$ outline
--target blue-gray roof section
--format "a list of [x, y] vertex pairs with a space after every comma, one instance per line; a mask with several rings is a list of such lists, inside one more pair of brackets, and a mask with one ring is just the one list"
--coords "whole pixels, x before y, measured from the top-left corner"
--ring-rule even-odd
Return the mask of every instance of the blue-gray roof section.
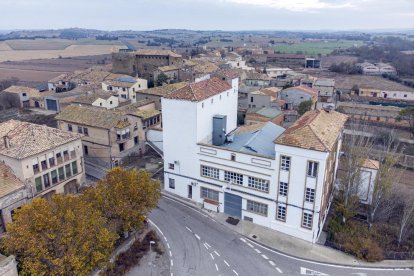
[[255, 154], [273, 158], [275, 158], [275, 147], [274, 140], [282, 134], [285, 130], [284, 128], [270, 122], [263, 124], [257, 124], [257, 127], [255, 129], [254, 125], [241, 127], [235, 130], [233, 134], [229, 136], [233, 136], [232, 142], [227, 142], [223, 145], [221, 147], [240, 152], [250, 154]]

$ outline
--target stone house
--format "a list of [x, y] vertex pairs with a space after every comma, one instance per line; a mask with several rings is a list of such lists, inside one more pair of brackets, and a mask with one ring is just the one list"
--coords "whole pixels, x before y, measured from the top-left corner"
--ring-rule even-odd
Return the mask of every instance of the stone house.
[[77, 132], [84, 134], [82, 141], [83, 150], [86, 162], [105, 169], [120, 165], [128, 156], [140, 156], [145, 153], [145, 133], [147, 128], [151, 126], [160, 124], [161, 120], [161, 113], [155, 109], [155, 104], [152, 102], [137, 102], [137, 103], [125, 106], [121, 109], [111, 110], [90, 106], [69, 105], [57, 117], [59, 129]]

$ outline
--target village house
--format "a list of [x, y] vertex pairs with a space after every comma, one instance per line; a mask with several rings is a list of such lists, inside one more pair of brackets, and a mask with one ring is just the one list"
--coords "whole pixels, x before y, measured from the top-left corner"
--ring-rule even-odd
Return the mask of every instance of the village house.
[[248, 86], [255, 86], [266, 87], [270, 85], [271, 77], [265, 74], [254, 72], [248, 72], [245, 80], [245, 84]]
[[187, 85], [187, 82], [180, 82], [178, 83], [174, 83], [142, 90], [136, 92], [136, 99], [137, 101], [148, 100], [152, 101], [155, 103], [155, 107], [157, 110], [161, 110], [161, 98], [164, 97], [170, 93]]
[[116, 109], [106, 109], [93, 106], [77, 105], [71, 105], [67, 107], [56, 117], [60, 129], [79, 133], [83, 134], [82, 141], [83, 150], [86, 164], [95, 166], [104, 170], [118, 166], [129, 156], [135, 157], [142, 156], [145, 152], [145, 130], [151, 126], [160, 124], [161, 120], [161, 113], [155, 109], [154, 102], [144, 101], [132, 104]]
[[315, 89], [304, 86], [295, 86], [297, 87], [286, 88], [288, 89], [283, 89], [280, 93], [280, 98], [285, 101], [285, 105], [284, 109], [296, 109], [299, 107], [300, 103], [307, 101], [312, 101], [312, 109], [314, 109], [318, 98], [318, 91]]
[[282, 126], [283, 126], [284, 118], [284, 114], [282, 110], [276, 108], [266, 107], [259, 107], [255, 108], [249, 108], [246, 113], [245, 122], [246, 125], [250, 125], [262, 122], [271, 122], [277, 125]]
[[238, 79], [234, 79], [232, 85], [218, 78], [214, 78], [186, 85], [162, 99], [163, 122], [164, 178], [165, 191], [184, 197], [208, 210], [222, 213], [258, 224], [313, 243], [317, 240], [321, 232], [332, 198], [333, 184], [335, 180], [338, 158], [341, 147], [343, 126], [346, 119], [345, 115], [329, 110], [316, 110], [307, 112], [287, 130], [270, 122], [237, 127]]
[[271, 107], [275, 107], [279, 108], [278, 100], [279, 98], [279, 94], [282, 89], [277, 87], [270, 87], [266, 88], [263, 88], [259, 90], [253, 91], [248, 93], [248, 108], [265, 107], [269, 108]]
[[319, 78], [313, 83], [312, 88], [318, 91], [318, 104], [319, 104], [321, 108], [325, 107], [328, 105], [332, 105], [334, 100], [335, 86], [335, 80], [333, 79], [325, 79]]
[[166, 66], [158, 67], [154, 72], [154, 83], [160, 82], [159, 76], [162, 75], [166, 76], [167, 80], [166, 78], [165, 83], [169, 84], [169, 83], [178, 81], [179, 72], [179, 68], [178, 67], [174, 65], [169, 65], [171, 66]]
[[395, 90], [381, 89], [365, 87], [359, 87], [359, 91], [358, 95], [364, 97], [379, 98], [393, 100], [414, 101], [414, 89], [407, 87], [401, 87], [401, 90]]
[[15, 176], [25, 184], [28, 190], [28, 197], [44, 197], [48, 198], [55, 193], [77, 193], [78, 189], [84, 184], [85, 178], [84, 164], [81, 139], [82, 135], [45, 126], [18, 121], [10, 120], [0, 124], [0, 136], [3, 140], [0, 146], [0, 160], [12, 169]]
[[120, 102], [124, 102], [129, 100], [133, 103], [137, 102], [136, 101], [136, 96], [135, 92], [149, 88], [148, 87], [148, 81], [144, 79], [129, 77], [131, 76], [124, 76], [111, 80], [107, 80], [102, 83], [102, 90], [109, 92], [113, 92], [113, 93], [117, 94]]
[[90, 105], [98, 107], [102, 107], [107, 109], [111, 109], [115, 108], [119, 106], [119, 99], [117, 94], [104, 91], [98, 91], [94, 92], [90, 92], [82, 96], [80, 96], [76, 98], [71, 102], [74, 104], [79, 104]]
[[0, 110], [16, 107], [14, 108], [40, 108], [45, 109], [47, 104], [43, 97], [47, 96], [51, 96], [54, 92], [50, 93], [51, 92], [40, 92], [36, 89], [28, 87], [22, 86], [14, 86], [16, 85], [8, 87], [8, 88], [0, 92]]

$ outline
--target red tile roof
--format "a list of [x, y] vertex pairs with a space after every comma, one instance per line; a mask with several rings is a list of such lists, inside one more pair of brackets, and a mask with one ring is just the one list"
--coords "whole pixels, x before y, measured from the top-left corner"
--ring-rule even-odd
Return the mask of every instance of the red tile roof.
[[285, 90], [299, 90], [308, 94], [313, 97], [316, 96], [318, 96], [318, 90], [311, 88], [307, 86], [297, 86], [295, 87], [288, 88]]
[[169, 94], [164, 98], [170, 99], [183, 100], [196, 102], [204, 100], [208, 98], [226, 91], [232, 88], [226, 81], [221, 80], [215, 77], [210, 79], [194, 83], [191, 83]]

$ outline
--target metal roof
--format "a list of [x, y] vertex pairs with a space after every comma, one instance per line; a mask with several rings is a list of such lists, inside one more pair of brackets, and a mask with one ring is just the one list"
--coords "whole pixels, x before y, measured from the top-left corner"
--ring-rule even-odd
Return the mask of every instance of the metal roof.
[[235, 130], [233, 140], [232, 142], [228, 142], [220, 147], [249, 154], [256, 154], [268, 157], [275, 158], [275, 146], [273, 141], [282, 134], [285, 130], [284, 128], [270, 122], [262, 124], [258, 123], [256, 128], [253, 126], [244, 126], [239, 128]]

